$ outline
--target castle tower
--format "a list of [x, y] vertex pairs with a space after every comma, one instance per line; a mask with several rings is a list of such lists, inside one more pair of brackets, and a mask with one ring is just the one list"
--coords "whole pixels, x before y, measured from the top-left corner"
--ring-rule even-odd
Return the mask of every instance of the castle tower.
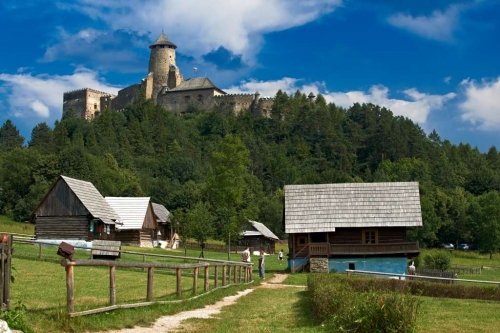
[[[147, 98], [152, 97], [155, 103], [156, 103], [158, 93], [159, 93], [163, 86], [167, 86], [170, 90], [182, 82], [182, 77], [176, 65], [176, 58], [175, 49], [178, 47], [170, 41], [163, 31], [154, 43], [149, 46], [151, 50], [149, 64], [149, 72], [148, 76], [152, 75], [152, 92], [151, 96], [146, 96]], [[175, 78], [168, 78], [174, 74]]]

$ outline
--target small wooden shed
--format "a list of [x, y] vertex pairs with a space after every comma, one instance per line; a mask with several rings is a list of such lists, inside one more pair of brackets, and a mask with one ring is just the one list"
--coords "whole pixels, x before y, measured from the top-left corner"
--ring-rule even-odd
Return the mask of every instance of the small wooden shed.
[[240, 240], [240, 244], [245, 246], [249, 246], [253, 250], [264, 250], [266, 253], [273, 254], [275, 253], [275, 243], [280, 239], [262, 223], [255, 221], [249, 220], [245, 225], [245, 230], [241, 233], [242, 239]]
[[153, 247], [153, 241], [157, 239], [158, 223], [153, 208], [150, 197], [106, 197], [105, 199], [108, 203], [116, 212], [120, 217], [122, 224], [116, 227], [116, 234], [115, 239], [122, 242], [122, 244], [137, 245], [141, 247]]
[[159, 231], [158, 238], [161, 240], [167, 241], [172, 238], [173, 232], [171, 223], [170, 218], [170, 213], [165, 206], [157, 203], [152, 203], [155, 216], [159, 227]]
[[119, 216], [110, 206], [91, 182], [76, 179], [61, 175], [57, 179], [32, 214], [32, 222], [35, 223], [35, 234], [37, 239], [70, 240], [91, 241], [95, 239], [104, 240], [113, 240], [115, 236], [115, 227], [119, 220]]

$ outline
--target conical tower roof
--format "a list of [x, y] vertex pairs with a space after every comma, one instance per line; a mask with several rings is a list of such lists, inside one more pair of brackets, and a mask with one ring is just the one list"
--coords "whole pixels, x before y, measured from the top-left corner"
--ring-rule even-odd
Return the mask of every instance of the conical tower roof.
[[177, 47], [176, 45], [172, 43], [169, 39], [164, 33], [163, 30], [162, 32], [155, 42], [149, 46], [150, 49], [157, 45], [163, 45], [168, 46], [171, 48], [176, 49]]

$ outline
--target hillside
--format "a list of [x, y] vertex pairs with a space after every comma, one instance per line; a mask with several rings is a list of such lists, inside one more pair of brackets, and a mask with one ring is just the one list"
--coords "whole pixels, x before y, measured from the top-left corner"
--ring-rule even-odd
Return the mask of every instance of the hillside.
[[[57, 122], [52, 130], [45, 122], [34, 127], [27, 146], [12, 122], [8, 121], [0, 128], [0, 213], [21, 221], [28, 220], [32, 211], [59, 174], [91, 181], [106, 196], [149, 196], [178, 215], [193, 211], [197, 203], [204, 202], [206, 210], [213, 216], [215, 236], [221, 239], [227, 232], [224, 223], [228, 216], [236, 220], [246, 218], [264, 222], [277, 236], [283, 236], [282, 223], [283, 185], [288, 184], [400, 181], [419, 181], [424, 227], [409, 234], [409, 238], [420, 241], [422, 246], [434, 246], [442, 242], [474, 242], [487, 251], [497, 251], [500, 237], [500, 155], [494, 146], [485, 154], [467, 144], [454, 145], [434, 131], [428, 135], [408, 118], [395, 117], [391, 111], [372, 104], [354, 105], [348, 110], [328, 103], [320, 95], [313, 104], [301, 93], [290, 96], [278, 91], [269, 118], [254, 118], [249, 112], [236, 115], [220, 111], [202, 112], [191, 106], [181, 118], [148, 101], [140, 101], [119, 112], [104, 110], [93, 122], [69, 117]], [[232, 175], [221, 180], [220, 174]], [[228, 204], [228, 198], [235, 200]]]

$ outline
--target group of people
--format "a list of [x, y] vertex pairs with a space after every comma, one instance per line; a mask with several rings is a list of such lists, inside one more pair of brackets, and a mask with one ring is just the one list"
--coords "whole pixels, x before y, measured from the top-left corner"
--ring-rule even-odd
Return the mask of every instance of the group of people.
[[[265, 279], [265, 255], [263, 250], [260, 250], [259, 257], [258, 261], [259, 275], [261, 279]], [[249, 247], [246, 247], [244, 251], [243, 251], [241, 255], [242, 259], [242, 262], [247, 262], [247, 263], [251, 262], [250, 257], [250, 251]], [[281, 250], [278, 254], [279, 263], [281, 266], [283, 259], [283, 249], [281, 249]]]

